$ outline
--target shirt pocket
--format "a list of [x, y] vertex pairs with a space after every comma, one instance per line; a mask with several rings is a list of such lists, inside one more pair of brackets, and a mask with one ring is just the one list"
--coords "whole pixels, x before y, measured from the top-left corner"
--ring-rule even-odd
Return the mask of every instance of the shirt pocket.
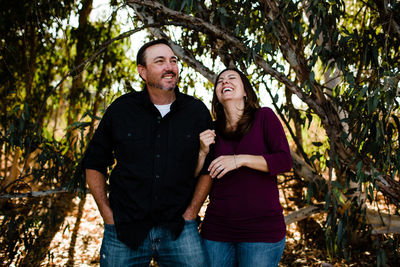
[[195, 159], [195, 158], [198, 154], [199, 150], [199, 139], [198, 134], [196, 134], [192, 131], [184, 131], [177, 135], [176, 143], [175, 146], [176, 146], [175, 150], [177, 153], [178, 158], [182, 160], [183, 161], [189, 161], [189, 162]]
[[141, 152], [149, 149], [146, 138], [146, 132], [141, 129], [136, 129], [132, 130], [128, 129], [120, 129], [115, 136], [115, 152], [117, 158], [123, 157], [127, 160], [133, 160], [135, 156], [141, 153]]
[[116, 139], [117, 143], [123, 143], [121, 144], [127, 143], [138, 142], [143, 141], [143, 140], [145, 137], [145, 133], [143, 130], [139, 129], [129, 130], [131, 129], [119, 129], [116, 133]]

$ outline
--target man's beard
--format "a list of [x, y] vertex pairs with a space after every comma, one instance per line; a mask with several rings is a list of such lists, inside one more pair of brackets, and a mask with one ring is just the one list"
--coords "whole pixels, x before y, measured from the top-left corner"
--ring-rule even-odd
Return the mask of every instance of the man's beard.
[[[165, 86], [160, 83], [162, 82], [153, 82], [152, 80], [148, 80], [148, 85], [152, 87], [167, 91], [171, 91], [172, 90], [176, 87], [177, 83], [177, 81], [174, 82], [173, 85], [167, 85]], [[163, 79], [164, 75], [171, 74], [173, 74], [173, 80], [177, 75], [173, 72], [165, 72], [167, 73], [163, 73], [162, 77]]]
[[172, 85], [164, 86], [162, 84], [158, 83], [153, 83], [152, 81], [148, 81], [148, 85], [152, 87], [167, 91], [169, 91], [173, 90], [176, 86], [177, 83], [176, 82]]

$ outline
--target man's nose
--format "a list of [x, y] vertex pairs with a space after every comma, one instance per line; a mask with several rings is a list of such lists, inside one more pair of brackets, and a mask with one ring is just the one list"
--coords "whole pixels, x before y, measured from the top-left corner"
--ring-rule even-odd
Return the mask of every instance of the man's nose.
[[172, 64], [173, 63], [167, 62], [166, 62], [164, 66], [166, 70], [172, 70], [173, 69]]

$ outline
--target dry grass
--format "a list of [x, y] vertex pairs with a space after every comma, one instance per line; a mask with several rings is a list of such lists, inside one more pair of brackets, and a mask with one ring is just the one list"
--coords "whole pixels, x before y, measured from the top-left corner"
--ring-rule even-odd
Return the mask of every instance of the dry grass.
[[[54, 237], [51, 243], [48, 256], [41, 264], [41, 266], [98, 266], [100, 257], [99, 252], [103, 233], [102, 220], [92, 196], [88, 194], [83, 205], [83, 211], [78, 227], [77, 224], [77, 216], [79, 212], [79, 202], [81, 201], [77, 196], [74, 200], [75, 207], [73, 211], [66, 216], [64, 223], [60, 230]], [[308, 239], [300, 236], [296, 224], [288, 225], [287, 242], [283, 257], [279, 266], [374, 266], [370, 260], [369, 252], [364, 252], [367, 254], [361, 254], [357, 262], [347, 265], [343, 262], [330, 263], [327, 259], [324, 247], [318, 247], [312, 239]]]

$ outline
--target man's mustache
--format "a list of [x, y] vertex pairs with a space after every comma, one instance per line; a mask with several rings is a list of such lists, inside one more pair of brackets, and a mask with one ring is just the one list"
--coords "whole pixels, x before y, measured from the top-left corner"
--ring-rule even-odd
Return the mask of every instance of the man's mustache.
[[162, 77], [166, 76], [167, 75], [172, 74], [174, 78], [175, 77], [178, 75], [174, 72], [172, 71], [166, 71], [168, 72], [164, 72], [162, 75]]

